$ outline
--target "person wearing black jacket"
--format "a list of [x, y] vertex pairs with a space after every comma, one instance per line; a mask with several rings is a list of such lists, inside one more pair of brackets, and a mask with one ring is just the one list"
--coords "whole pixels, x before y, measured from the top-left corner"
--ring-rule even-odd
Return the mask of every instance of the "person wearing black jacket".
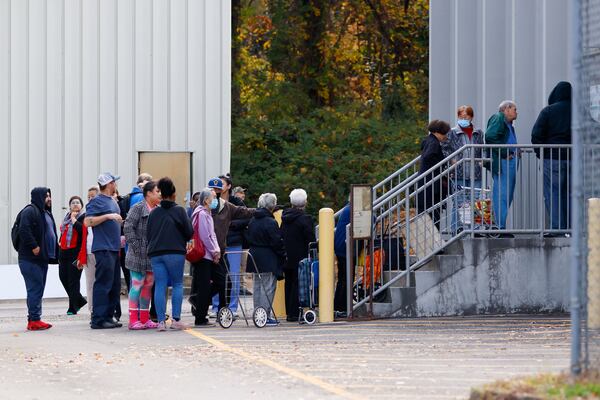
[[170, 178], [164, 177], [159, 180], [157, 185], [161, 193], [162, 200], [159, 207], [153, 210], [148, 217], [147, 230], [147, 236], [148, 242], [147, 253], [150, 258], [155, 278], [155, 295], [154, 299], [159, 326], [156, 330], [161, 331], [166, 330], [166, 290], [169, 280], [172, 285], [172, 311], [173, 321], [170, 328], [178, 330], [187, 328], [180, 320], [183, 295], [183, 276], [187, 244], [193, 235], [193, 227], [185, 209], [175, 203], [176, 195], [176, 188]]
[[42, 299], [45, 288], [48, 267], [49, 263], [56, 264], [59, 253], [55, 222], [51, 211], [52, 202], [50, 189], [45, 187], [36, 187], [31, 192], [31, 204], [23, 209], [20, 218], [18, 232], [19, 239], [18, 254], [18, 261], [20, 270], [25, 282], [27, 293], [28, 321], [27, 330], [45, 330], [53, 326], [41, 320], [42, 306]]
[[425, 174], [426, 172], [444, 159], [442, 148], [440, 143], [447, 140], [447, 135], [450, 130], [450, 126], [447, 122], [439, 120], [434, 120], [429, 123], [428, 127], [429, 135], [422, 140], [421, 147], [421, 157], [419, 174], [424, 176], [418, 181], [418, 187], [427, 187], [417, 194], [417, 209], [419, 213], [423, 212], [434, 206], [436, 207], [428, 211], [434, 223], [439, 230], [440, 227], [440, 211], [442, 207], [436, 205], [448, 195], [448, 182], [445, 177], [437, 178], [442, 172], [441, 167]]
[[75, 315], [87, 302], [80, 292], [80, 282], [83, 267], [77, 266], [77, 257], [83, 244], [83, 236], [85, 213], [82, 213], [83, 201], [79, 196], [72, 196], [69, 200], [69, 210], [65, 216], [60, 227], [59, 252], [59, 278], [69, 298], [69, 305], [67, 311], [67, 315]]
[[289, 196], [292, 207], [283, 211], [281, 228], [287, 255], [287, 261], [284, 266], [285, 284], [285, 301], [287, 321], [292, 322], [297, 322], [299, 317], [298, 276], [298, 266], [300, 261], [307, 257], [309, 243], [315, 242], [314, 222], [310, 215], [306, 214], [305, 209], [307, 201], [307, 194], [305, 190], [301, 189], [293, 189]]
[[248, 225], [246, 236], [249, 246], [249, 252], [251, 256], [248, 261], [249, 272], [256, 272], [253, 289], [254, 305], [255, 309], [262, 307], [266, 310], [268, 315], [267, 326], [277, 326], [278, 322], [271, 314], [273, 297], [276, 289], [277, 279], [283, 278], [283, 266], [286, 260], [286, 252], [281, 231], [273, 215], [274, 210], [277, 204], [277, 197], [271, 193], [265, 193], [260, 196], [257, 209]]
[[[551, 229], [569, 229], [569, 194], [568, 179], [571, 154], [568, 148], [564, 149], [543, 149], [544, 175], [544, 195], [546, 208], [549, 216]], [[570, 83], [561, 81], [553, 89], [548, 100], [548, 105], [540, 113], [532, 129], [531, 140], [532, 144], [550, 145], [555, 144], [571, 144], [571, 96], [572, 88]], [[536, 149], [537, 156], [540, 157], [540, 151]]]

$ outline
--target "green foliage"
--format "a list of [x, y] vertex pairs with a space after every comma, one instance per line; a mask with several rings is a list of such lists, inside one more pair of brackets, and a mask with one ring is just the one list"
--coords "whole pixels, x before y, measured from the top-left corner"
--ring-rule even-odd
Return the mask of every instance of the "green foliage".
[[232, 143], [232, 173], [236, 181], [249, 187], [249, 203], [253, 204], [262, 192], [272, 192], [278, 195], [280, 204], [288, 204], [288, 193], [295, 188], [304, 188], [309, 194], [309, 211], [315, 213], [321, 207], [340, 208], [346, 201], [350, 184], [366, 183], [374, 184], [413, 158], [417, 150], [419, 138], [423, 133], [422, 122], [413, 121], [407, 122], [384, 122], [380, 118], [364, 116], [352, 110], [339, 110], [322, 108], [315, 110], [305, 117], [268, 119], [246, 118], [238, 122]]
[[399, 168], [417, 154], [420, 137], [425, 133], [428, 89], [428, 20], [429, 4], [427, 0], [347, 0], [333, 1], [311, 0], [235, 0], [233, 16], [233, 74], [232, 173], [235, 182], [249, 187], [249, 203], [253, 204], [261, 193], [269, 191], [278, 194], [280, 204], [287, 204], [290, 189], [302, 186], [309, 194], [309, 211], [314, 212], [325, 205], [337, 209], [345, 203], [350, 185], [361, 183], [374, 184]]

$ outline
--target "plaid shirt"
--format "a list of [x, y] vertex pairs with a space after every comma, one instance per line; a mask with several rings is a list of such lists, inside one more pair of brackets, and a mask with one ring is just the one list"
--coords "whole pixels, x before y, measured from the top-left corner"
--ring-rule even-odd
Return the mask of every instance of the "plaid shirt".
[[[462, 147], [469, 144], [484, 144], [484, 133], [479, 129], [474, 129], [471, 141], [467, 134], [463, 132], [459, 125], [451, 129], [446, 142], [441, 142], [442, 150], [445, 158]], [[464, 164], [460, 164], [456, 169], [456, 180], [470, 179], [470, 165], [471, 151], [474, 149], [468, 149], [457, 155], [453, 160], [457, 162], [463, 158], [467, 158]], [[474, 180], [482, 180], [482, 162], [476, 159], [475, 163]], [[481, 158], [482, 154], [481, 149], [475, 149], [474, 158]]]
[[125, 261], [125, 265], [129, 270], [139, 272], [152, 271], [150, 260], [147, 254], [147, 224], [150, 213], [147, 206], [146, 201], [141, 201], [133, 206], [130, 210], [124, 224], [124, 234], [128, 248]]

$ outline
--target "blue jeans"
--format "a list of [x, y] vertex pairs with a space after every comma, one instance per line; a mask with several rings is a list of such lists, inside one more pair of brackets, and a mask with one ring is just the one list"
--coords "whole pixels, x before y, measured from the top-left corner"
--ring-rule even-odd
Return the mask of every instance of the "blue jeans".
[[495, 222], [499, 229], [506, 229], [506, 221], [509, 209], [513, 201], [514, 191], [516, 180], [516, 173], [518, 166], [518, 158], [516, 157], [510, 159], [499, 159], [500, 171], [492, 171], [493, 183], [492, 199]]
[[27, 293], [28, 321], [38, 321], [41, 319], [42, 305], [42, 299], [45, 287], [48, 268], [48, 264], [40, 264], [26, 260], [19, 259], [19, 268], [24, 279]]
[[550, 223], [549, 225], [551, 229], [568, 229], [569, 225], [569, 192], [568, 183], [569, 161], [563, 160], [556, 160], [544, 159], [544, 196], [546, 209], [550, 218]]
[[[239, 298], [240, 286], [241, 253], [236, 253], [234, 254], [227, 254], [227, 261], [229, 269], [229, 279], [228, 286], [231, 285], [229, 307], [233, 312], [237, 312]], [[215, 311], [219, 309], [219, 294], [215, 294], [212, 299], [212, 306]], [[231, 246], [226, 248], [226, 252], [234, 251], [241, 252], [242, 248], [241, 246]]]
[[183, 276], [185, 259], [185, 255], [181, 254], [167, 254], [158, 256], [151, 257], [151, 263], [155, 279], [155, 292], [154, 299], [158, 321], [165, 321], [166, 317], [166, 291], [169, 281], [172, 285], [172, 315], [174, 319], [179, 320], [181, 315], [182, 302], [183, 298]]
[[[455, 234], [458, 228], [463, 228], [463, 223], [459, 221], [458, 209], [465, 203], [471, 203], [471, 189], [458, 189], [457, 186], [466, 187], [476, 189], [482, 189], [482, 184], [481, 180], [473, 180], [472, 183], [469, 179], [461, 178], [457, 178], [453, 190], [457, 191], [454, 198], [453, 196], [453, 207], [451, 225], [451, 231]], [[481, 190], [473, 190], [474, 197], [474, 201], [480, 199], [481, 195]], [[475, 228], [472, 223], [471, 226], [474, 230]]]
[[93, 289], [93, 303], [92, 324], [99, 324], [103, 322], [112, 320], [114, 314], [120, 301], [120, 293], [121, 283], [120, 276], [121, 272], [120, 268], [119, 253], [115, 251], [97, 251], [93, 253], [96, 261], [95, 279]]

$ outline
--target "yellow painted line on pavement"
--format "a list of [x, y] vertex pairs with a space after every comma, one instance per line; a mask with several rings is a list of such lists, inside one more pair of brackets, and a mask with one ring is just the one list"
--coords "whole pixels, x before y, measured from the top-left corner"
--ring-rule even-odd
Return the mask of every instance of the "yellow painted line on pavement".
[[237, 355], [255, 363], [264, 365], [315, 386], [325, 391], [349, 399], [359, 399], [363, 397], [352, 394], [340, 387], [329, 383], [321, 379], [282, 365], [274, 361], [230, 346], [218, 340], [203, 334], [199, 332], [187, 329], [185, 332], [215, 346], [220, 349]]

